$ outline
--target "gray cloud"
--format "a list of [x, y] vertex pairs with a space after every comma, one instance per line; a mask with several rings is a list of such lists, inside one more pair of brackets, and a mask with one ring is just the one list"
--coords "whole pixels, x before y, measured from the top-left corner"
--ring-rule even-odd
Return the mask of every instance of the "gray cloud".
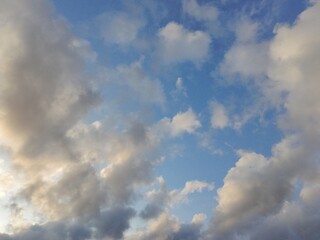
[[[153, 152], [156, 143], [143, 122], [133, 121], [117, 116], [111, 116], [104, 121], [97, 121], [93, 123], [85, 123], [85, 117], [102, 100], [97, 92], [93, 76], [86, 71], [87, 64], [93, 64], [94, 54], [87, 42], [74, 36], [67, 22], [55, 13], [53, 6], [46, 0], [34, 0], [27, 2], [20, 0], [14, 2], [5, 0], [0, 10], [1, 19], [0, 32], [1, 74], [0, 97], [1, 116], [0, 121], [1, 145], [9, 149], [13, 165], [10, 174], [15, 175], [18, 189], [13, 191], [14, 197], [8, 201], [16, 202], [25, 201], [20, 213], [38, 217], [38, 223], [33, 226], [10, 223], [15, 232], [11, 235], [2, 235], [1, 238], [18, 239], [86, 239], [96, 234], [98, 239], [107, 236], [118, 239], [129, 226], [129, 222], [135, 213], [131, 208], [126, 207], [135, 195], [135, 189], [153, 179], [152, 171], [157, 157]], [[123, 70], [127, 80], [123, 84], [133, 88], [134, 84], [130, 84], [130, 69]], [[135, 83], [140, 76], [141, 67], [137, 66], [132, 70], [136, 75]], [[147, 89], [153, 89], [152, 83], [146, 78]], [[162, 101], [161, 91], [156, 102]], [[117, 123], [109, 126], [111, 119]], [[116, 128], [121, 121], [121, 129]], [[139, 87], [133, 90], [139, 92]], [[74, 221], [80, 223], [74, 226]]]
[[123, 236], [124, 231], [128, 229], [130, 227], [129, 222], [130, 219], [135, 215], [135, 211], [131, 208], [121, 208], [117, 207], [110, 210], [101, 212], [100, 216], [97, 221], [96, 228], [97, 226], [97, 235], [99, 239], [103, 239], [103, 237], [108, 236], [113, 238], [114, 239], [121, 239]]
[[41, 225], [34, 225], [18, 232], [18, 233], [10, 235], [4, 234], [0, 235], [1, 240], [32, 240], [36, 239], [61, 240], [67, 240], [104, 239], [108, 237], [112, 239], [121, 239], [125, 230], [126, 230], [130, 227], [129, 220], [135, 215], [135, 211], [131, 208], [125, 208], [117, 207], [113, 209], [101, 211], [96, 217], [94, 221], [82, 222], [76, 222], [63, 221], [51, 222]]
[[[64, 133], [87, 113], [89, 108], [97, 103], [98, 95], [91, 89], [86, 81], [84, 69], [86, 60], [79, 53], [82, 47], [76, 44], [77, 40], [71, 33], [63, 20], [55, 17], [51, 5], [44, 1], [36, 1], [33, 9], [29, 9], [28, 5], [22, 1], [17, 1], [18, 7], [9, 1], [4, 1], [4, 7], [0, 11], [5, 23], [1, 28], [1, 53], [2, 57], [0, 61], [3, 67], [1, 71], [2, 80], [0, 101], [3, 117], [0, 124], [3, 141], [11, 147], [16, 158], [16, 162], [23, 165], [31, 159], [38, 159], [31, 164], [34, 168], [47, 159], [54, 159], [58, 162], [59, 158], [74, 160], [74, 153], [68, 148], [69, 142]], [[11, 40], [7, 40], [7, 36], [11, 36]], [[47, 166], [51, 161], [46, 161]], [[26, 14], [19, 12], [24, 10]]]

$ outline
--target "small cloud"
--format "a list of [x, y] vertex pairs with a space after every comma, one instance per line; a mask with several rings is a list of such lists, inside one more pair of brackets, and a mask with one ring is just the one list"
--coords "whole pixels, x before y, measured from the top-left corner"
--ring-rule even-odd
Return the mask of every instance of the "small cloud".
[[228, 126], [229, 124], [229, 118], [226, 110], [224, 106], [217, 102], [213, 102], [209, 105], [211, 105], [211, 117], [210, 122], [211, 120], [211, 126], [214, 128], [218, 128], [222, 129]]
[[216, 21], [218, 17], [219, 13], [217, 9], [214, 6], [206, 4], [207, 5], [199, 5], [197, 1], [195, 0], [183, 0], [182, 3], [183, 7], [183, 11], [194, 18], [199, 21], [210, 21], [208, 22]]
[[207, 216], [206, 215], [202, 213], [197, 213], [199, 214], [195, 214], [192, 219], [192, 223], [198, 225], [204, 224], [203, 223], [207, 218]]
[[201, 124], [197, 117], [191, 108], [190, 107], [187, 111], [182, 113], [180, 112], [172, 118], [172, 120], [170, 123], [170, 127], [172, 135], [176, 136], [181, 134], [185, 132], [190, 133], [194, 133], [197, 128], [201, 127]]
[[176, 88], [177, 92], [182, 94], [183, 96], [187, 96], [187, 91], [185, 85], [184, 87], [183, 79], [180, 77], [178, 77], [176, 81]]
[[144, 27], [145, 23], [142, 18], [136, 18], [129, 15], [121, 12], [111, 13], [107, 12], [99, 16], [97, 20], [98, 24], [98, 28], [101, 36], [106, 44], [114, 44], [122, 46], [127, 46], [133, 43], [137, 38], [140, 30]]
[[197, 31], [193, 32], [186, 29], [181, 25], [174, 22], [170, 22], [164, 27], [160, 29], [158, 33], [159, 41], [159, 46], [158, 53], [161, 61], [166, 65], [177, 63], [181, 62], [190, 61], [196, 64], [201, 64], [205, 59], [208, 55], [210, 43], [211, 41], [210, 36], [206, 33], [202, 31]]
[[181, 192], [182, 195], [187, 195], [191, 193], [197, 192], [201, 192], [205, 189], [211, 190], [210, 191], [214, 189], [214, 185], [211, 183], [204, 182], [196, 180], [193, 181], [190, 181], [186, 182], [185, 186]]

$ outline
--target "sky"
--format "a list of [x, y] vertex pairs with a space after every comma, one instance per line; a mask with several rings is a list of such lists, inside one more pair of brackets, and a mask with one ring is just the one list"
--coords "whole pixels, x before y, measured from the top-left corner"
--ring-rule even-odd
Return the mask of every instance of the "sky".
[[91, 0], [0, 0], [0, 240], [196, 240], [307, 240], [320, 240], [320, 78], [320, 1], [315, 0]]

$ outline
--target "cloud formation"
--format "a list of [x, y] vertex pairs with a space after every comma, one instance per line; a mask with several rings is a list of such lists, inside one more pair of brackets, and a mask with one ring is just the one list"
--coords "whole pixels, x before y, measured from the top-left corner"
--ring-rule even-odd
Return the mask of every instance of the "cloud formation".
[[212, 114], [210, 119], [211, 125], [214, 128], [218, 128], [222, 129], [228, 126], [229, 122], [229, 120], [225, 107], [219, 103], [215, 102], [212, 102], [210, 105]]
[[[212, 191], [214, 188], [214, 184], [196, 180], [191, 181], [187, 181], [183, 189], [176, 189], [169, 191], [165, 182], [163, 178], [159, 176], [158, 182], [160, 189], [158, 190], [153, 190], [146, 193], [146, 195], [148, 202], [144, 209], [141, 211], [140, 216], [144, 219], [152, 219], [158, 217], [162, 213], [169, 207], [173, 207], [175, 205], [188, 201], [188, 197], [189, 195], [197, 192], [201, 192], [205, 190]], [[195, 222], [203, 222], [200, 220], [204, 217], [201, 215], [197, 215], [198, 219], [197, 221], [195, 217]]]
[[133, 42], [137, 40], [139, 33], [139, 31], [143, 28], [145, 24], [144, 20], [140, 16], [140, 18], [135, 17], [123, 12], [119, 12], [111, 13], [113, 12], [108, 12], [101, 15], [97, 18], [97, 23], [100, 34], [106, 44], [114, 44], [120, 46], [130, 46]]
[[[212, 5], [191, 0], [182, 0], [181, 18], [160, 16], [156, 22], [154, 13], [146, 14], [146, 9], [158, 9], [155, 2], [140, 1], [145, 5], [140, 17], [121, 10], [122, 4], [133, 7], [131, 1], [119, 3], [119, 8], [93, 18], [105, 43], [97, 46], [117, 51], [135, 46], [144, 27], [154, 27], [147, 39], [154, 41], [137, 60], [129, 53], [123, 63], [103, 66], [98, 63], [99, 57], [87, 40], [77, 37], [66, 19], [58, 14], [49, 0], [2, 0], [0, 12], [0, 189], [1, 208], [8, 210], [5, 233], [0, 234], [0, 240], [45, 239], [77, 240], [94, 239], [216, 240], [263, 239], [319, 239], [320, 164], [319, 160], [320, 128], [319, 66], [320, 62], [320, 31], [317, 24], [320, 20], [320, 1], [314, 1], [289, 25], [276, 25], [272, 35], [263, 36], [263, 24], [243, 16], [234, 26], [235, 41], [228, 49], [222, 49], [211, 63], [218, 68], [220, 76], [230, 84], [241, 85], [251, 94], [253, 107], [237, 116], [228, 105], [228, 109], [217, 101], [208, 104], [207, 91], [195, 101], [181, 104], [175, 101], [167, 113], [170, 98], [164, 92], [173, 86], [176, 92], [185, 96], [188, 101], [198, 89], [191, 89], [191, 79], [206, 76], [210, 63], [200, 71], [198, 67], [210, 58], [212, 47], [225, 45], [221, 42], [211, 44], [209, 24], [217, 24], [219, 11]], [[269, 155], [264, 155], [253, 150], [237, 150], [238, 160], [227, 173], [222, 184], [216, 193], [216, 205], [207, 225], [206, 215], [197, 211], [191, 220], [182, 219], [172, 214], [177, 206], [182, 206], [191, 199], [190, 195], [214, 190], [213, 181], [185, 180], [180, 189], [170, 189], [163, 177], [156, 177], [156, 168], [170, 153], [162, 147], [167, 143], [184, 145], [183, 137], [199, 136], [206, 140], [213, 128], [223, 130], [229, 126], [238, 129], [251, 119], [267, 111], [273, 114], [282, 139], [273, 146]], [[192, 152], [195, 147], [187, 152], [201, 158], [204, 152]], [[170, 85], [165, 78], [178, 80]], [[179, 76], [185, 76], [188, 81], [183, 81]], [[201, 91], [207, 87], [199, 84]], [[207, 109], [201, 112], [201, 104]], [[221, 57], [222, 63], [214, 62]], [[199, 161], [191, 163], [203, 164]]]
[[[312, 89], [317, 88], [319, 69], [313, 64], [319, 61], [319, 30], [315, 28], [314, 22], [319, 22], [320, 3], [316, 2], [303, 12], [292, 26], [280, 26], [275, 30], [275, 36], [271, 41], [259, 43], [253, 42], [243, 45], [236, 42], [234, 46], [225, 56], [225, 63], [235, 61], [225, 69], [230, 73], [238, 73], [248, 77], [255, 77], [256, 82], [270, 102], [284, 107], [285, 111], [279, 118], [279, 125], [286, 135], [278, 144], [273, 147], [272, 155], [269, 159], [256, 153], [240, 152], [241, 157], [234, 168], [230, 170], [225, 178], [223, 187], [218, 190], [218, 203], [208, 239], [266, 239], [266, 232], [270, 233], [267, 238], [278, 239], [316, 239], [319, 235], [313, 224], [318, 222], [318, 218], [312, 213], [317, 211], [313, 201], [317, 198], [317, 181], [315, 177], [319, 171], [319, 162], [317, 157], [319, 150], [314, 146], [318, 144], [318, 136], [317, 126], [319, 118], [318, 109], [319, 97]], [[245, 53], [249, 53], [257, 46], [263, 53], [263, 58], [258, 52], [246, 57], [247, 61], [238, 57], [239, 46], [246, 48]], [[293, 194], [300, 180], [304, 185], [299, 191], [300, 195], [298, 197]], [[305, 193], [311, 193], [308, 189], [314, 189], [307, 201]], [[268, 64], [263, 64], [259, 61], [255, 61], [257, 56]], [[307, 231], [300, 231], [303, 224]], [[246, 66], [253, 63], [253, 67], [237, 67]]]
[[210, 43], [211, 41], [210, 36], [206, 33], [202, 31], [194, 31], [196, 32], [189, 31], [179, 24], [174, 22], [170, 22], [164, 27], [160, 29], [158, 33], [159, 41], [158, 53], [159, 57], [163, 64], [167, 65], [175, 63], [190, 61], [196, 64], [201, 64], [205, 59], [208, 56]]

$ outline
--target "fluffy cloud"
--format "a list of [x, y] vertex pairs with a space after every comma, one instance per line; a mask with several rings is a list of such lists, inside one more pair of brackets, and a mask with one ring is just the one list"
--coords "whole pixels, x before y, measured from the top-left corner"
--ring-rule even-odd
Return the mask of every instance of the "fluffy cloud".
[[[135, 189], [151, 181], [153, 168], [158, 157], [153, 151], [158, 140], [148, 129], [147, 125], [137, 119], [115, 115], [106, 116], [104, 120], [87, 123], [86, 118], [88, 113], [96, 107], [102, 100], [99, 93], [93, 90], [98, 88], [93, 75], [86, 71], [88, 65], [92, 67], [95, 54], [87, 42], [74, 36], [65, 20], [56, 14], [52, 5], [47, 1], [33, 0], [29, 3], [19, 0], [14, 2], [3, 0], [1, 9], [0, 40], [0, 74], [1, 78], [0, 91], [0, 141], [1, 147], [11, 154], [5, 157], [7, 162], [13, 165], [8, 167], [8, 175], [5, 180], [9, 180], [11, 175], [15, 177], [15, 186], [9, 186], [3, 190], [13, 195], [7, 204], [15, 204], [22, 214], [32, 218], [35, 225], [25, 229], [20, 223], [8, 223], [15, 233], [11, 235], [1, 235], [0, 239], [56, 239], [121, 238], [135, 212], [128, 205], [135, 195]], [[111, 79], [112, 84], [121, 78], [125, 86], [134, 94], [142, 96], [141, 92], [151, 92], [150, 98], [155, 98], [154, 102], [161, 104], [163, 100], [160, 84], [151, 82], [144, 74], [139, 63], [117, 69], [118, 75]], [[137, 102], [144, 104], [147, 100], [143, 98]], [[80, 225], [74, 226], [78, 221]]]
[[202, 21], [210, 21], [208, 22], [216, 21], [218, 16], [218, 11], [214, 6], [208, 5], [199, 5], [197, 1], [195, 0], [183, 0], [182, 3], [184, 12], [192, 16], [196, 19]]
[[259, 29], [259, 25], [253, 22], [246, 18], [241, 18], [235, 25], [236, 40], [234, 44], [229, 51], [225, 54], [223, 63], [221, 65], [221, 72], [227, 76], [234, 75], [239, 75], [243, 77], [250, 78], [256, 78], [264, 74], [268, 67], [269, 61], [269, 55], [268, 51], [269, 47], [269, 42], [257, 42], [256, 37]]
[[159, 41], [159, 45], [158, 54], [160, 59], [165, 65], [169, 65], [173, 63], [183, 62], [190, 61], [196, 64], [201, 64], [205, 60], [208, 55], [211, 40], [209, 35], [202, 31], [197, 31], [193, 32], [189, 31], [182, 26], [174, 22], [170, 22], [164, 27], [160, 29], [158, 33]]
[[222, 129], [229, 125], [229, 119], [226, 111], [224, 107], [224, 106], [219, 103], [215, 102], [213, 102], [210, 104], [211, 108], [211, 120], [210, 118], [211, 126], [214, 128], [218, 128]]
[[152, 130], [154, 134], [161, 138], [165, 137], [168, 133], [169, 134], [174, 137], [180, 136], [185, 133], [193, 134], [200, 126], [201, 128], [201, 124], [199, 120], [196, 115], [190, 107], [187, 111], [183, 112], [179, 112], [174, 116], [173, 116], [171, 120], [170, 118], [166, 117], [162, 119], [156, 124], [154, 125]]
[[[255, 153], [241, 152], [241, 157], [234, 168], [230, 170], [225, 178], [223, 187], [218, 190], [218, 203], [210, 229], [208, 239], [302, 239], [317, 239], [319, 235], [315, 227], [319, 220], [317, 206], [315, 202], [319, 201], [317, 176], [320, 166], [318, 155], [319, 133], [318, 128], [320, 116], [319, 111], [319, 96], [316, 92], [319, 86], [319, 70], [318, 66], [320, 45], [319, 29], [315, 27], [315, 23], [320, 21], [319, 15], [320, 9], [320, 2], [315, 2], [301, 14], [292, 26], [278, 26], [275, 31], [275, 37], [268, 42], [260, 43], [256, 41], [240, 38], [225, 56], [225, 63], [230, 63], [228, 72], [232, 74], [240, 74], [244, 77], [254, 78], [254, 83], [260, 88], [264, 98], [268, 99], [270, 103], [283, 106], [284, 111], [279, 118], [279, 127], [285, 132], [285, 137], [274, 147], [270, 159]], [[241, 60], [239, 46], [245, 51], [246, 57]], [[303, 182], [303, 188], [299, 189], [299, 183]], [[300, 192], [300, 196], [295, 196], [295, 191]], [[255, 54], [253, 49], [260, 49]]]
[[177, 218], [169, 214], [168, 211], [164, 211], [157, 219], [152, 220], [149, 224], [146, 229], [137, 232], [133, 234], [129, 235], [124, 239], [129, 240], [146, 240], [150, 239], [161, 240], [170, 240], [168, 239], [177, 240], [190, 240], [199, 239], [201, 235], [202, 222], [193, 222], [190, 224], [180, 224]]
[[193, 133], [195, 130], [201, 126], [201, 124], [197, 117], [194, 113], [190, 107], [186, 112], [180, 112], [174, 116], [169, 124], [169, 125], [172, 135], [176, 136], [181, 134], [185, 132], [189, 133]]
[[[1, 89], [1, 102], [2, 116], [0, 126], [3, 143], [10, 145], [15, 154], [25, 158], [43, 158], [46, 153], [51, 156], [58, 152], [72, 157], [70, 152], [64, 147], [69, 144], [63, 133], [88, 111], [88, 108], [97, 102], [97, 96], [87, 85], [83, 69], [86, 60], [79, 55], [78, 46], [74, 44], [75, 39], [69, 32], [63, 21], [59, 19], [53, 19], [52, 12], [47, 3], [37, 2], [37, 8], [44, 9], [42, 14], [34, 13], [24, 3], [19, 2], [20, 8], [16, 8], [13, 4], [6, 1], [1, 11], [2, 18], [7, 19], [1, 28], [1, 53], [2, 57], [0, 61], [2, 66], [1, 71], [2, 80]], [[31, 14], [20, 16], [19, 11], [24, 8]], [[38, 29], [42, 27], [50, 30], [37, 34]], [[16, 14], [20, 17], [15, 18]], [[39, 37], [34, 38], [35, 34]]]
[[[89, 46], [72, 34], [64, 20], [55, 15], [53, 8], [47, 1], [32, 1], [27, 4], [23, 1], [4, 1], [0, 13], [2, 20], [0, 29], [1, 35], [0, 39], [1, 45], [0, 71], [1, 77], [0, 98], [1, 116], [0, 121], [1, 143], [9, 148], [11, 153], [8, 157], [14, 166], [11, 173], [16, 176], [15, 180], [20, 193], [14, 196], [15, 200], [21, 198], [34, 207], [44, 219], [59, 219], [71, 217], [79, 217], [92, 216], [99, 210], [100, 202], [99, 182], [91, 164], [81, 163], [76, 151], [72, 147], [72, 140], [65, 134], [99, 102], [99, 95], [93, 91], [87, 78], [86, 67], [87, 62], [92, 61], [93, 54]], [[30, 215], [33, 208], [29, 205]], [[62, 239], [63, 237], [50, 237]], [[27, 233], [31, 236], [34, 232]]]

